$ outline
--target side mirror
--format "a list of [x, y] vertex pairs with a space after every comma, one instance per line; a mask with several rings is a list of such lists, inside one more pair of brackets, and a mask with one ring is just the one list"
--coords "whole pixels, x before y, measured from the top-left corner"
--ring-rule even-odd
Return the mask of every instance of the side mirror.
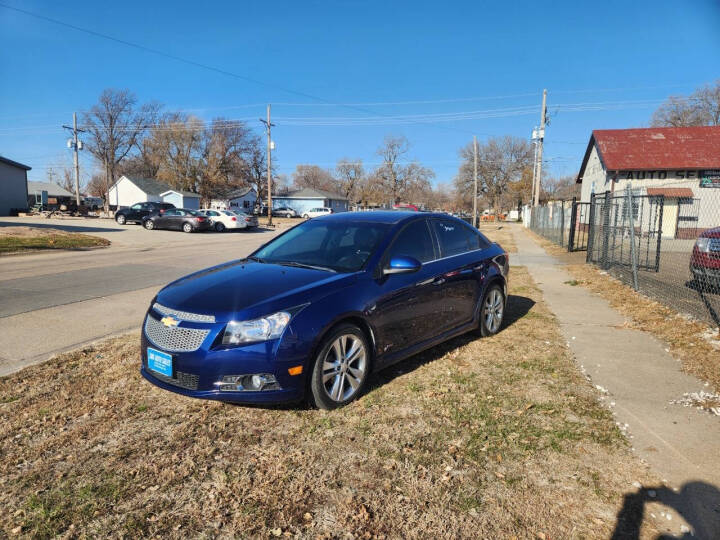
[[409, 273], [417, 272], [421, 268], [422, 264], [415, 258], [408, 256], [399, 255], [391, 258], [388, 265], [383, 270], [383, 275]]

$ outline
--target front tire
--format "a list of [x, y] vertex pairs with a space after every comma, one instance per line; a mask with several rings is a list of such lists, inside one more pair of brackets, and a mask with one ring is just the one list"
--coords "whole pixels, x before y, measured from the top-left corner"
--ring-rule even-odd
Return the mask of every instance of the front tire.
[[504, 319], [505, 309], [505, 299], [503, 291], [499, 284], [494, 283], [486, 291], [480, 306], [480, 333], [482, 337], [488, 337], [497, 334], [501, 327]]
[[185, 223], [182, 228], [183, 232], [188, 233], [192, 233], [193, 231], [193, 226], [189, 223]]
[[366, 337], [362, 330], [353, 324], [342, 324], [336, 328], [324, 338], [314, 363], [311, 378], [310, 387], [312, 404], [321, 409], [329, 410], [341, 407], [346, 405], [358, 397], [364, 389], [370, 372], [370, 351]]
[[219, 233], [223, 232], [225, 230], [225, 226], [223, 223], [219, 222], [218, 221], [215, 225], [215, 231]]
[[154, 228], [154, 222], [151, 220], [146, 220], [143, 225], [148, 230], [153, 230]]
[[309, 219], [309, 218], [308, 214], [303, 214], [302, 218], [303, 217], [305, 219]]
[[122, 225], [126, 224], [126, 219], [124, 215], [118, 215], [116, 218], [116, 222], [120, 225]]

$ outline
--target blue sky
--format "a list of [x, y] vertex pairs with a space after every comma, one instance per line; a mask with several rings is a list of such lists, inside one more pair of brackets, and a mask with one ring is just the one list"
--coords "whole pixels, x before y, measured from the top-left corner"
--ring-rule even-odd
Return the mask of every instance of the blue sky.
[[[436, 170], [436, 182], [451, 181], [458, 169], [458, 149], [477, 135], [481, 141], [496, 134], [528, 137], [539, 116], [542, 88], [548, 88], [551, 124], [546, 133], [545, 159], [552, 175], [576, 174], [591, 129], [646, 126], [655, 107], [670, 94], [687, 94], [700, 85], [720, 78], [720, 4], [717, 0], [605, 2], [420, 2], [361, 1], [187, 2], [182, 1], [68, 2], [0, 0], [5, 4], [247, 77], [261, 84], [183, 63], [0, 7], [0, 154], [32, 166], [29, 179], [44, 180], [47, 167], [72, 160], [61, 124], [71, 122], [73, 112], [90, 108], [105, 87], [129, 88], [142, 101], [156, 100], [208, 119], [217, 116], [246, 120], [260, 132], [266, 102], [272, 103], [278, 172], [290, 174], [298, 163], [312, 163], [331, 168], [340, 157], [362, 158], [370, 168], [378, 159], [374, 153], [386, 134], [405, 135], [413, 145], [409, 156]], [[86, 174], [94, 167], [89, 155], [81, 155], [81, 167]], [[452, 115], [452, 121], [439, 121], [439, 115]], [[321, 97], [322, 103], [299, 94]]]

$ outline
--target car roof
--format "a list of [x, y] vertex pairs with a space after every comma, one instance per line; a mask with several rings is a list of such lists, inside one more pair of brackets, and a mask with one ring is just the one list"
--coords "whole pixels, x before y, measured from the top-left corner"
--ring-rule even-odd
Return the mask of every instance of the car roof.
[[362, 211], [360, 212], [344, 212], [334, 213], [316, 219], [340, 221], [353, 221], [372, 222], [390, 224], [395, 224], [421, 217], [440, 217], [450, 219], [455, 219], [448, 215], [443, 213], [420, 212], [412, 211]]

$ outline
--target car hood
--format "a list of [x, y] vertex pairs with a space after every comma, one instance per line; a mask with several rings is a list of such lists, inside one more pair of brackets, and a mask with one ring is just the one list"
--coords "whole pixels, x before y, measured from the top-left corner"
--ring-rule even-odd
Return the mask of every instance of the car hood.
[[209, 268], [181, 278], [164, 287], [158, 294], [156, 301], [166, 307], [186, 312], [215, 315], [217, 322], [254, 318], [311, 302], [355, 281], [356, 274], [338, 274], [325, 271], [262, 263], [246, 260], [238, 260]]

